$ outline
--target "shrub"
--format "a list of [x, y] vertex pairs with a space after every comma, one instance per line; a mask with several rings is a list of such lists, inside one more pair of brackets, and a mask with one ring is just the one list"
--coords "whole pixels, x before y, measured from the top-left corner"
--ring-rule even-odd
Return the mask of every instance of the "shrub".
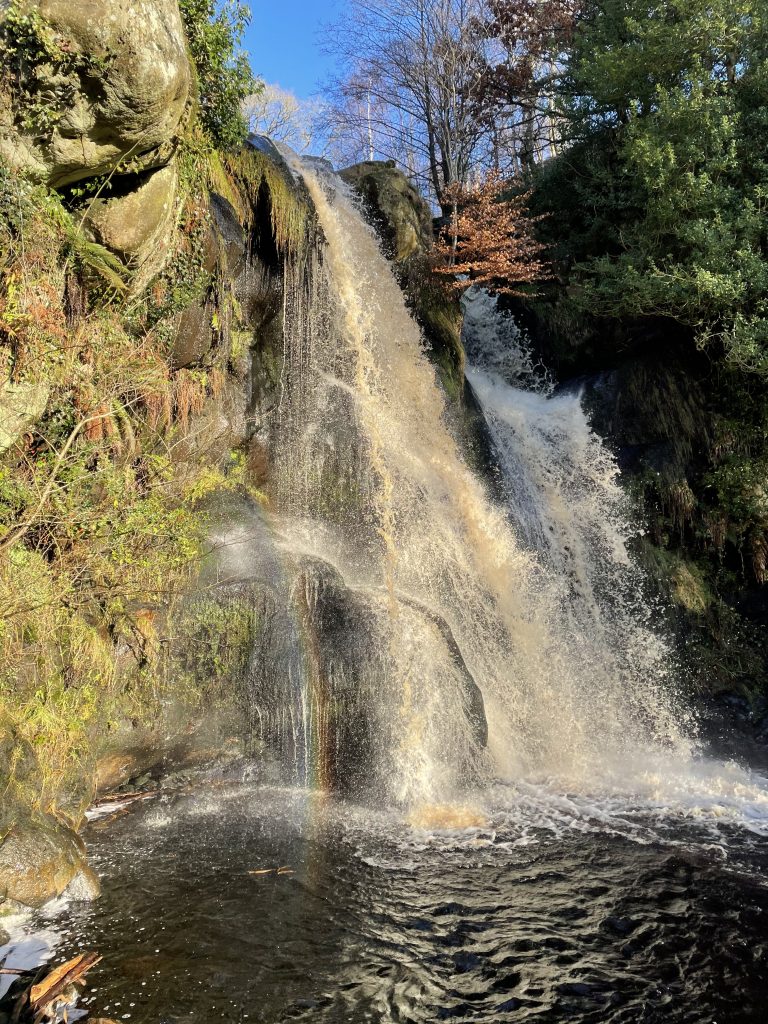
[[180, 9], [187, 33], [191, 55], [197, 72], [202, 124], [215, 146], [225, 149], [237, 148], [244, 140], [248, 129], [241, 108], [242, 101], [258, 89], [247, 55], [240, 47], [245, 29], [250, 19], [250, 8], [239, 0], [225, 0], [220, 5], [213, 0], [180, 0]]

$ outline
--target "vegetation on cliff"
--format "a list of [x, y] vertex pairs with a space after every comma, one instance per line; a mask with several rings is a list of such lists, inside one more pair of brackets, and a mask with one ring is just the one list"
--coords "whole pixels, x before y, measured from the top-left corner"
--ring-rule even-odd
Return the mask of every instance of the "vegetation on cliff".
[[[118, 155], [104, 174], [86, 166], [77, 184], [55, 187], [58, 173], [17, 173], [21, 159], [0, 167], [0, 645], [0, 748], [2, 752], [0, 838], [23, 808], [51, 813], [75, 828], [93, 794], [95, 757], [122, 723], [157, 723], [160, 709], [180, 686], [190, 707], [201, 699], [200, 676], [182, 669], [168, 672], [174, 607], [204, 556], [207, 496], [222, 488], [251, 492], [243, 453], [246, 357], [256, 327], [234, 286], [235, 260], [246, 261], [246, 239], [232, 241], [217, 224], [211, 193], [225, 191], [240, 214], [238, 231], [251, 228], [258, 203], [267, 204], [281, 240], [296, 237], [297, 205], [281, 208], [277, 171], [215, 150], [241, 141], [244, 128], [238, 104], [254, 83], [238, 45], [245, 9], [182, 2], [199, 85], [199, 104], [192, 94], [184, 118], [154, 156], [173, 183], [156, 208], [141, 200], [137, 217], [155, 218], [148, 239], [161, 226], [163, 243], [149, 242], [138, 255], [104, 244], [94, 227], [94, 211], [106, 204], [123, 224], [130, 218], [129, 205], [147, 182]], [[76, 12], [69, 37], [64, 14], [54, 22], [16, 2], [3, 12], [0, 50], [7, 59], [3, 95], [12, 108], [19, 89], [27, 90], [45, 118], [32, 130], [40, 153], [55, 150], [63, 103], [95, 104], [94, 117], [111, 116], [82, 87], [83, 59]], [[40, 93], [34, 71], [42, 46], [66, 60], [73, 95]], [[15, 116], [3, 124], [4, 145], [11, 154], [29, 152], [26, 131]], [[114, 61], [86, 71], [109, 80]], [[183, 346], [186, 333], [201, 347], [190, 355]]]
[[179, 0], [179, 6], [184, 23], [191, 55], [197, 72], [201, 123], [216, 147], [231, 149], [243, 144], [248, 128], [241, 106], [244, 99], [257, 91], [257, 84], [247, 55], [241, 48], [242, 37], [251, 17], [250, 6], [237, 0], [224, 0], [223, 4], [211, 0]]

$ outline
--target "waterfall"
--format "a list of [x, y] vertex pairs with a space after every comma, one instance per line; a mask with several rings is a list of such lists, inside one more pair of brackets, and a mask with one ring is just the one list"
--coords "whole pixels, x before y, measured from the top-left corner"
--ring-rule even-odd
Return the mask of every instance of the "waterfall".
[[[469, 374], [497, 450], [507, 501], [502, 504], [467, 466], [447, 422], [445, 405], [420, 334], [389, 264], [346, 186], [316, 163], [291, 158], [314, 203], [320, 228], [316, 243], [286, 267], [285, 350], [275, 455], [273, 527], [279, 541], [291, 628], [282, 632], [301, 647], [300, 686], [272, 680], [265, 699], [263, 643], [254, 695], [260, 721], [287, 715], [276, 692], [291, 700], [292, 746], [304, 777], [410, 807], [449, 801], [464, 789], [500, 779], [558, 779], [567, 787], [594, 787], [661, 749], [687, 755], [691, 746], [668, 679], [669, 653], [651, 626], [638, 575], [627, 554], [628, 516], [612, 458], [591, 431], [577, 396], [552, 396], [524, 387], [531, 370], [518, 346], [486, 353]], [[284, 657], [295, 680], [298, 662]]]

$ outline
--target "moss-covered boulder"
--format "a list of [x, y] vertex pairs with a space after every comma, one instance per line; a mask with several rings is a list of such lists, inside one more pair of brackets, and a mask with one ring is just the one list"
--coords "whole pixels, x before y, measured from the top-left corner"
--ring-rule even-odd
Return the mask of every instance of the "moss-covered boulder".
[[0, 98], [0, 155], [13, 167], [57, 187], [119, 169], [120, 173], [137, 173], [166, 165], [173, 154], [179, 130], [190, 100], [193, 79], [177, 0], [78, 0], [14, 0], [2, 5], [0, 16], [0, 47], [8, 74]]
[[127, 194], [99, 198], [89, 204], [83, 223], [84, 230], [92, 239], [121, 257], [125, 263], [136, 269], [143, 267], [150, 260], [155, 265], [163, 263], [172, 238], [171, 228], [174, 220], [177, 174], [174, 163], [142, 177]]
[[433, 238], [432, 213], [428, 205], [404, 173], [397, 168], [394, 161], [384, 162], [369, 161], [354, 165], [340, 172], [341, 178], [362, 196], [368, 208], [369, 216], [381, 235], [388, 255], [398, 262], [403, 262], [418, 253], [422, 253], [431, 248]]
[[99, 881], [86, 863], [83, 843], [74, 832], [43, 816], [26, 818], [13, 824], [0, 845], [0, 901], [10, 900], [25, 907], [40, 908], [53, 899], [68, 891], [76, 898], [95, 898], [99, 893]]

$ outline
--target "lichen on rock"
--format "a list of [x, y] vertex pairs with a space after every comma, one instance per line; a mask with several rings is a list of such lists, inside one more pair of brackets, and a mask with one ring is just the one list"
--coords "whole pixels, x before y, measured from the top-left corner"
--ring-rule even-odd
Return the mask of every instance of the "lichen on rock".
[[61, 0], [11, 0], [0, 12], [0, 45], [7, 64], [0, 88], [0, 155], [14, 168], [56, 188], [119, 169], [120, 173], [137, 173], [164, 166], [171, 159], [190, 100], [193, 79], [177, 0], [81, 0], [77, 4]]

